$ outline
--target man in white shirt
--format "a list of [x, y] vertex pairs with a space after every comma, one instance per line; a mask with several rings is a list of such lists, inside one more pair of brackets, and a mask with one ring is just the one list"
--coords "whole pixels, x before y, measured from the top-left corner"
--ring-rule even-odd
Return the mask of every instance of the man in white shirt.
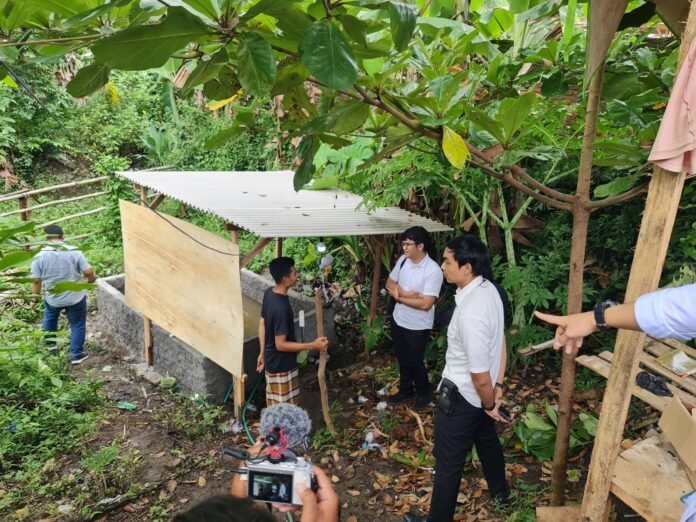
[[554, 344], [554, 348], [566, 347], [567, 354], [580, 348], [585, 337], [599, 330], [623, 329], [637, 331], [643, 331], [656, 338], [668, 338], [682, 340], [696, 339], [696, 283], [676, 288], [669, 288], [642, 295], [635, 303], [619, 304], [606, 302], [596, 305], [593, 311], [564, 316], [556, 316], [535, 312], [537, 317], [549, 323], [557, 326]]
[[[435, 474], [428, 522], [452, 522], [463, 469], [468, 455], [475, 444], [491, 496], [505, 502], [509, 496], [503, 452], [496, 430], [495, 421], [500, 420], [495, 388], [499, 378], [504, 346], [504, 318], [502, 301], [495, 285], [481, 276], [482, 271], [490, 262], [487, 249], [478, 238], [469, 235], [458, 237], [449, 242], [443, 256], [442, 270], [447, 281], [457, 285], [456, 307], [448, 328], [448, 344], [435, 423], [435, 437], [434, 454], [436, 461]], [[407, 515], [406, 520], [415, 521], [418, 517]]]
[[431, 402], [431, 388], [424, 362], [425, 351], [433, 324], [435, 312], [434, 305], [440, 293], [443, 278], [442, 272], [436, 262], [429, 257], [428, 252], [431, 243], [429, 234], [422, 226], [408, 228], [402, 235], [402, 244], [403, 254], [398, 260], [387, 281], [387, 290], [396, 302], [392, 318], [392, 337], [396, 356], [399, 363], [400, 379], [399, 392], [389, 398], [390, 403], [396, 404], [416, 398], [415, 404], [416, 410], [428, 407]]

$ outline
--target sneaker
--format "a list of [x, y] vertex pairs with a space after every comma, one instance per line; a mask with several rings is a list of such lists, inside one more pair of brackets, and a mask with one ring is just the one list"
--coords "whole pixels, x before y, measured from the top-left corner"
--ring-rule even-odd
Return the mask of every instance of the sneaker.
[[388, 398], [388, 402], [391, 404], [399, 404], [411, 400], [415, 397], [415, 393], [404, 393], [400, 391], [393, 395]]
[[71, 365], [76, 365], [80, 364], [90, 356], [86, 353], [82, 353], [71, 360]]
[[431, 394], [425, 395], [417, 395], [415, 402], [415, 410], [422, 410], [430, 408], [434, 406], [431, 399]]

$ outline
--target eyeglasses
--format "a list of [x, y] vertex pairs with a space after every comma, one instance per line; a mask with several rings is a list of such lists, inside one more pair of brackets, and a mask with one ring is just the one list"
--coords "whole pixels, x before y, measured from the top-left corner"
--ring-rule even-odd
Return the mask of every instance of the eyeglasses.
[[402, 241], [401, 245], [403, 246], [401, 247], [406, 247], [415, 246], [416, 244], [415, 242], [411, 241]]

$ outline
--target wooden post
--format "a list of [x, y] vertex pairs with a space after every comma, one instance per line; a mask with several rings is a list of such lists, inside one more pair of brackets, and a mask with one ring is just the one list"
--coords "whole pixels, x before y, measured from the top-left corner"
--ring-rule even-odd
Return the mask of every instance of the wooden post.
[[23, 221], [30, 221], [31, 212], [27, 209], [29, 205], [28, 197], [24, 196], [18, 199], [19, 208], [21, 212], [20, 213], [20, 219]]
[[275, 257], [278, 258], [282, 256], [283, 254], [283, 238], [278, 237], [280, 238], [276, 238], [275, 247]]
[[[330, 406], [326, 381], [326, 359], [327, 353], [324, 351], [320, 353], [318, 373], [318, 382], [320, 387], [321, 403], [324, 420], [328, 430], [332, 435], [336, 436], [337, 432], [330, 415]], [[324, 337], [324, 318], [322, 294], [322, 289], [317, 289], [315, 293], [315, 301], [317, 332], [317, 337]]]
[[367, 321], [371, 325], [377, 314], [378, 302], [380, 288], [381, 272], [382, 265], [381, 258], [384, 242], [384, 237], [382, 236], [374, 240], [376, 241], [374, 257], [374, 261], [372, 283], [370, 301], [370, 309]]
[[[598, 429], [581, 507], [581, 521], [592, 522], [600, 520], [605, 510], [616, 460], [620, 446], [631, 396], [630, 388], [635, 375], [645, 339], [645, 333], [620, 330], [617, 336], [613, 360], [603, 400]], [[657, 288], [664, 263], [686, 177], [684, 173], [676, 174], [655, 166], [650, 184], [625, 297], [626, 302], [633, 302], [641, 295]], [[680, 48], [678, 73], [696, 35], [696, 2], [692, 2]]]
[[[152, 324], [151, 319], [143, 315], [143, 326], [144, 348], [144, 358], [147, 366], [153, 366], [153, 347]], [[140, 192], [141, 206], [148, 206], [147, 193], [147, 188], [143, 186], [136, 186]]]
[[[246, 374], [242, 374], [242, 377], [233, 376], [234, 410], [235, 419], [241, 420], [242, 416], [245, 399], [245, 386]], [[232, 243], [239, 245], [240, 241], [240, 229], [235, 225], [226, 222], [225, 226], [225, 230], [230, 232]], [[243, 267], [240, 259], [240, 269]]]
[[[567, 314], [582, 312], [584, 267], [590, 213], [589, 206], [593, 153], [597, 127], [600, 99], [604, 75], [604, 61], [601, 62], [590, 82], [586, 112], [585, 124], [576, 191], [576, 199], [572, 207], [573, 221], [573, 228], [568, 289]], [[558, 405], [558, 423], [555, 444], [552, 471], [551, 498], [551, 506], [562, 506], [565, 501], [565, 490], [570, 433], [573, 417], [573, 399], [575, 384], [576, 365], [575, 360], [577, 353], [566, 354], [563, 350], [560, 391]]]

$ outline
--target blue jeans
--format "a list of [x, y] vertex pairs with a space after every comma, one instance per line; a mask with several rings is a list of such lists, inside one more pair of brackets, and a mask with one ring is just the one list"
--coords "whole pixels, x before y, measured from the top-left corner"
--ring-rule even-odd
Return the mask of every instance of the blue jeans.
[[[58, 321], [60, 313], [63, 309], [66, 311], [67, 318], [70, 325], [70, 350], [71, 358], [74, 359], [83, 354], [86, 331], [87, 303], [86, 295], [82, 300], [73, 305], [62, 307], [55, 307], [44, 301], [45, 308], [42, 329], [47, 332], [55, 332], [58, 328]], [[51, 337], [47, 336], [47, 343], [55, 342]]]

